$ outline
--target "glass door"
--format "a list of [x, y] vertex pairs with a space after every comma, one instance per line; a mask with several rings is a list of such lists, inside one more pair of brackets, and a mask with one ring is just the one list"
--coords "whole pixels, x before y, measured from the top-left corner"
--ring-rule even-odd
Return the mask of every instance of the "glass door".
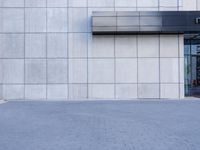
[[186, 96], [191, 96], [200, 97], [200, 41], [198, 40], [185, 40], [185, 48], [184, 46], [185, 54], [184, 62], [185, 64], [185, 90]]

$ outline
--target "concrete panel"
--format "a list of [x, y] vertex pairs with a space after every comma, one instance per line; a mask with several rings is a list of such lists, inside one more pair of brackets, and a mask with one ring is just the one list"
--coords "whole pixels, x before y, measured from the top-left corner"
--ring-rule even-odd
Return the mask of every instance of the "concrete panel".
[[183, 5], [183, 1], [185, 0], [178, 0], [179, 7], [182, 7]]
[[158, 7], [158, 0], [137, 0], [137, 6], [140, 7]]
[[4, 60], [0, 59], [0, 100], [3, 99], [3, 61]]
[[25, 7], [46, 7], [46, 0], [25, 0]]
[[24, 83], [24, 60], [20, 59], [4, 59], [3, 62], [3, 83], [16, 83], [21, 84], [19, 83]]
[[0, 84], [0, 100], [4, 99], [3, 98], [3, 86], [4, 85]]
[[3, 96], [4, 100], [23, 100], [24, 98], [24, 85], [3, 85]]
[[159, 11], [178, 11], [180, 9], [177, 7], [161, 7], [160, 6]]
[[68, 85], [64, 84], [51, 84], [53, 85], [48, 85], [47, 95], [47, 99], [50, 100], [55, 100], [53, 101], [58, 100], [66, 100], [68, 97]]
[[159, 92], [160, 92], [159, 88], [159, 84], [139, 84], [138, 87], [138, 97], [141, 98], [159, 98]]
[[88, 43], [87, 44], [88, 40], [88, 34], [86, 33], [70, 33], [68, 34], [69, 36], [69, 57], [72, 58], [87, 58], [87, 49], [88, 45], [87, 47]]
[[0, 59], [0, 86], [3, 82], [3, 59]]
[[161, 83], [178, 83], [179, 81], [179, 77], [177, 76], [179, 75], [178, 71], [179, 73], [178, 68], [179, 68], [178, 65], [178, 58], [161, 58], [160, 61], [160, 77]]
[[181, 7], [181, 10], [188, 11], [186, 10], [191, 11], [197, 10], [197, 0], [183, 0], [183, 7]]
[[159, 83], [159, 59], [157, 58], [139, 58], [138, 63], [138, 82], [141, 83]]
[[179, 0], [160, 0], [160, 6], [163, 7], [161, 6], [168, 7], [177, 7], [179, 4]]
[[185, 35], [181, 34], [179, 36], [179, 57], [184, 57], [184, 36]]
[[46, 60], [42, 59], [27, 59], [25, 62], [25, 82], [30, 84], [34, 84], [38, 83], [42, 84], [46, 83]]
[[87, 0], [68, 0], [69, 6], [70, 7], [87, 7]]
[[89, 80], [89, 83], [114, 83], [114, 59], [90, 59], [88, 60], [89, 62], [88, 70], [89, 74], [88, 76]]
[[42, 8], [26, 8], [25, 11], [26, 12], [25, 17], [26, 17], [25, 22], [26, 28], [25, 26], [26, 32], [46, 32], [46, 9]]
[[161, 98], [172, 99], [178, 99], [179, 97], [179, 85], [177, 84], [161, 84]]
[[3, 8], [0, 8], [0, 32], [24, 32], [24, 9], [22, 8], [11, 8], [7, 9]]
[[42, 100], [46, 99], [46, 85], [25, 85], [25, 99], [28, 100]]
[[25, 42], [25, 57], [28, 58], [42, 58], [46, 57], [46, 34], [26, 34], [25, 37], [26, 41]]
[[135, 35], [118, 35], [117, 37], [116, 35], [115, 44], [115, 53], [116, 57], [137, 57], [137, 40]]
[[70, 84], [69, 87], [69, 99], [75, 99], [79, 100], [83, 99], [87, 99], [87, 92], [88, 94], [87, 85], [85, 84]]
[[179, 84], [180, 88], [180, 99], [184, 99], [185, 97], [185, 85], [183, 84]]
[[69, 32], [87, 32], [88, 21], [87, 12], [87, 8], [69, 8], [68, 13], [69, 11]]
[[48, 8], [47, 13], [48, 13], [47, 24], [48, 32], [67, 32], [68, 26], [68, 16], [67, 9], [65, 8]]
[[24, 0], [0, 0], [0, 7], [24, 7]]
[[95, 36], [91, 36], [93, 35], [89, 36], [89, 47], [88, 52], [89, 57], [97, 58], [98, 57], [114, 57], [114, 36], [105, 35], [99, 36], [101, 35]]
[[131, 8], [127, 7], [116, 7], [115, 10], [118, 11], [136, 11], [137, 8], [135, 7], [129, 7]]
[[178, 42], [179, 38], [178, 40], [178, 35], [161, 35], [160, 40], [160, 57], [179, 57], [179, 49]]
[[114, 7], [114, 0], [88, 0], [88, 7]]
[[114, 84], [89, 84], [89, 99], [114, 99]]
[[0, 57], [3, 58], [23, 58], [24, 56], [24, 35], [22, 34], [1, 34], [0, 37], [0, 46], [1, 44], [0, 53]]
[[159, 11], [159, 9], [156, 5], [156, 7], [140, 7], [136, 9], [139, 11]]
[[47, 67], [48, 73], [48, 83], [68, 83], [68, 66], [67, 59], [49, 59], [48, 62], [48, 69]]
[[119, 83], [136, 83], [137, 81], [137, 59], [135, 58], [131, 59], [117, 59], [116, 62], [116, 82]]
[[48, 43], [47, 47], [48, 47], [47, 57], [50, 58], [67, 58], [68, 54], [68, 35], [66, 34], [59, 34], [53, 33], [55, 34], [48, 34], [48, 40], [47, 44]]
[[68, 5], [68, 0], [47, 0], [47, 7], [67, 7]]
[[69, 62], [69, 83], [87, 83], [87, 60], [85, 59], [70, 59]]
[[116, 98], [119, 99], [128, 99], [137, 98], [137, 84], [117, 84], [116, 87]]
[[139, 35], [138, 40], [138, 57], [159, 57], [159, 36], [157, 35]]
[[115, 7], [136, 7], [136, 3], [138, 3], [136, 1], [138, 0], [115, 0]]
[[197, 10], [200, 10], [200, 0], [198, 0], [197, 3]]

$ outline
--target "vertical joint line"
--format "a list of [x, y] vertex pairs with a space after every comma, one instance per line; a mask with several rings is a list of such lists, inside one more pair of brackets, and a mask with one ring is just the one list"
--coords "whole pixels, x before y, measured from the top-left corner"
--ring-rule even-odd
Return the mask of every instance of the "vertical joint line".
[[[114, 98], [116, 99], [117, 98], [116, 91], [116, 35], [114, 35]], [[116, 21], [115, 19], [116, 22], [115, 22], [117, 26], [117, 15], [116, 17]], [[114, 8], [115, 8], [115, 7], [114, 6]], [[117, 27], [116, 26], [116, 28], [117, 28]]]
[[[87, 32], [87, 99], [89, 99], [89, 59], [88, 61], [89, 53], [89, 45], [88, 47], [89, 43], [88, 44], [89, 41], [89, 34], [92, 34], [90, 33], [88, 34]], [[88, 7], [89, 3], [88, 5], [88, 0], [87, 1], [87, 18], [89, 18], [89, 13], [88, 10], [89, 12]], [[87, 24], [87, 29], [89, 33], [89, 24]]]
[[179, 81], [178, 85], [179, 89], [179, 100], [181, 97], [181, 86], [180, 73], [180, 68], [181, 70], [180, 65], [180, 36], [178, 33], [178, 77]]
[[47, 0], [46, 1], [46, 101], [48, 98], [48, 24], [47, 26], [48, 20], [48, 13], [47, 4]]
[[136, 11], [138, 11], [138, 0], [136, 0]]
[[114, 11], [116, 11], [116, 4], [115, 0], [113, 1], [114, 5]]
[[68, 82], [67, 87], [67, 99], [71, 98], [70, 97], [70, 87], [71, 89], [69, 82], [69, 74], [70, 76], [69, 69], [69, 0], [67, 2], [67, 84]]
[[177, 10], [179, 10], [179, 0], [177, 0]]
[[116, 35], [114, 35], [114, 98], [116, 99], [117, 98], [116, 93]]
[[25, 5], [25, 0], [24, 1], [24, 96], [23, 94], [25, 100], [26, 94], [25, 96], [26, 90], [26, 89], [25, 85], [26, 87], [25, 80], [26, 82], [25, 77], [25, 70], [26, 72], [25, 67], [26, 63], [25, 59], [26, 55], [26, 33], [25, 35], [26, 29], [26, 24], [25, 26], [26, 17], [25, 12], [26, 14]]
[[137, 53], [136, 51], [137, 55], [137, 99], [139, 99], [139, 76], [138, 78], [139, 74], [139, 71], [138, 73], [139, 69], [138, 67], [140, 66], [138, 65], [139, 59], [138, 61], [139, 57], [138, 59], [139, 54], [138, 56], [139, 51], [138, 53], [139, 49], [138, 46], [138, 42], [139, 38], [138, 40], [139, 36], [137, 35], [136, 34], [136, 39]]
[[159, 99], [161, 99], [161, 53], [160, 55], [161, 51], [160, 53], [161, 46], [160, 42], [161, 44], [161, 37], [159, 33]]

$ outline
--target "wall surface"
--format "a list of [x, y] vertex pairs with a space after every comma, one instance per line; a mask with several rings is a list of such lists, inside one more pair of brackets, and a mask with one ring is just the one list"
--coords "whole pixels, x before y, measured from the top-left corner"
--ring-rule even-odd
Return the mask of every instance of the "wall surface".
[[3, 72], [2, 63], [2, 59], [0, 59], [0, 100], [4, 99], [3, 98], [3, 89], [2, 78]]
[[4, 99], [41, 99], [56, 100], [61, 99], [65, 100], [70, 99], [123, 99], [146, 98], [182, 98], [184, 97], [183, 42], [183, 35], [126, 35], [116, 36], [112, 35], [92, 36], [91, 31], [91, 15], [92, 11], [144, 11], [181, 10], [197, 10], [200, 6], [196, 0], [131, 0], [0, 0], [0, 57], [2, 78], [0, 74], [0, 98], [2, 94]]

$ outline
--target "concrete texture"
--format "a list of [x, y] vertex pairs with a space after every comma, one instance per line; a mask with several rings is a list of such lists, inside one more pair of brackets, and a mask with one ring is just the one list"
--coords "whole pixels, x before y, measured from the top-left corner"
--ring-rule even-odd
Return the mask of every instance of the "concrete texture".
[[3, 91], [3, 87], [1, 83], [0, 85], [0, 100], [3, 99], [3, 92], [2, 94]]
[[24, 60], [20, 59], [3, 59], [2, 65], [3, 69], [2, 78], [3, 78], [2, 81], [5, 85], [5, 83], [10, 83], [15, 84], [24, 83]]
[[48, 58], [67, 58], [68, 54], [68, 35], [66, 34], [58, 33], [60, 34], [53, 33], [55, 34], [48, 34], [47, 43], [48, 50], [47, 55]]
[[26, 32], [45, 32], [46, 30], [46, 10], [41, 8], [26, 8], [25, 11], [25, 18], [26, 16], [25, 23], [25, 28]]
[[122, 58], [131, 57], [137, 57], [137, 36], [135, 35], [119, 35], [121, 36], [117, 36], [115, 39], [115, 56], [118, 57], [124, 57]]
[[[11, 84], [12, 85], [3, 85], [3, 100], [5, 96], [7, 99], [23, 99], [24, 95], [24, 86], [23, 84], [19, 84], [15, 85]], [[13, 94], [10, 94], [11, 93]]]
[[46, 57], [46, 35], [44, 34], [27, 34], [25, 38], [25, 57], [28, 58], [42, 58]]
[[[18, 32], [23, 32], [24, 30], [24, 9], [18, 8], [12, 8], [8, 9], [4, 8], [0, 8], [0, 12], [1, 16], [0, 17], [1, 21], [0, 26], [0, 32], [7, 32], [11, 33]], [[14, 27], [13, 25], [14, 23]]]
[[0, 43], [1, 47], [0, 52], [0, 58], [23, 58], [24, 56], [24, 35], [22, 34], [1, 34], [0, 37]]
[[46, 0], [25, 0], [25, 6], [28, 7], [45, 7], [46, 5]]
[[46, 61], [43, 59], [27, 59], [25, 62], [25, 82], [31, 84], [42, 83], [46, 83]]
[[0, 85], [0, 96], [6, 100], [13, 99], [49, 99], [65, 98], [65, 100], [72, 99], [92, 99], [96, 98], [100, 99], [153, 98], [184, 98], [184, 60], [183, 35], [111, 35], [93, 36], [91, 32], [91, 15], [93, 11], [141, 11], [200, 10], [200, 0], [0, 0]]
[[48, 32], [67, 32], [68, 17], [68, 13], [67, 9], [63, 8], [48, 8], [47, 13], [47, 24]]
[[57, 59], [52, 59], [50, 60], [49, 58], [48, 63], [48, 68], [47, 66], [48, 73], [47, 71], [48, 75], [48, 80], [47, 78], [48, 83], [67, 83], [68, 81], [68, 65], [67, 60], [63, 59], [55, 60]]
[[33, 150], [56, 150], [60, 149], [69, 150], [142, 150], [199, 150], [200, 140], [200, 130], [199, 126], [200, 122], [200, 101], [133, 101], [115, 102], [111, 101], [81, 102], [41, 102], [9, 102], [0, 105], [0, 141], [1, 149], [6, 150], [18, 150], [22, 149]]

